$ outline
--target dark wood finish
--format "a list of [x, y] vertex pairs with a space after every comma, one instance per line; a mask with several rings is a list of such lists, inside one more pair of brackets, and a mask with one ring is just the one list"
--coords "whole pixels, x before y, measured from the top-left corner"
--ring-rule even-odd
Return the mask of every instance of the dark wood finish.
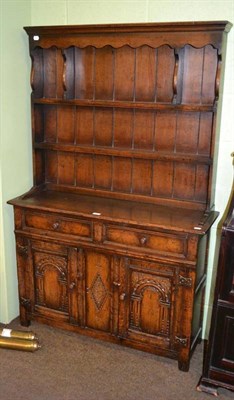
[[208, 343], [202, 376], [199, 382], [197, 389], [217, 396], [219, 387], [234, 391], [234, 186], [233, 184], [232, 194], [227, 216], [222, 227], [221, 243], [216, 281], [216, 286], [213, 307], [212, 318]]
[[223, 42], [231, 24], [224, 22], [45, 27], [25, 27], [28, 34], [32, 61], [31, 85], [34, 181], [34, 186], [29, 192], [8, 203], [14, 204], [21, 322], [27, 326], [32, 319], [139, 349], [177, 359], [181, 370], [188, 370], [191, 353], [200, 337], [202, 320], [202, 306], [206, 274], [206, 255], [210, 227], [219, 214], [213, 210], [211, 178], [213, 174], [215, 126]]

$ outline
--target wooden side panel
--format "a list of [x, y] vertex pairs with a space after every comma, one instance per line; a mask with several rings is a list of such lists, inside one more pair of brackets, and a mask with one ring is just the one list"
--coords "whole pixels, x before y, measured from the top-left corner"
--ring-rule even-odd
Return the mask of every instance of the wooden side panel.
[[23, 237], [17, 236], [16, 239], [16, 245], [17, 267], [17, 273], [19, 286], [19, 292], [20, 314], [20, 320], [22, 325], [27, 326], [29, 325], [29, 321], [27, 313], [33, 311], [34, 302], [34, 298], [31, 297], [29, 289], [30, 287], [32, 277], [30, 275], [29, 243], [27, 239]]
[[217, 50], [215, 49], [211, 46], [206, 46], [204, 50], [204, 65], [203, 80], [202, 85], [201, 102], [204, 104], [211, 104], [214, 102], [215, 96], [215, 86], [216, 74], [218, 58], [217, 55]]
[[43, 88], [44, 84], [43, 69], [43, 50], [39, 48], [37, 48], [32, 51], [31, 55], [32, 59], [32, 69], [31, 80], [31, 84], [33, 91], [33, 97], [35, 98], [39, 98], [43, 97]]
[[[174, 330], [175, 328], [174, 347], [179, 351], [179, 368], [185, 371], [188, 371], [189, 365], [189, 359], [191, 340], [191, 326], [193, 313], [194, 301], [194, 295], [195, 271], [191, 271], [188, 269], [181, 269], [177, 273], [178, 283], [177, 281], [176, 296], [176, 303], [174, 309]], [[187, 285], [181, 284], [181, 277], [182, 281], [187, 282]]]

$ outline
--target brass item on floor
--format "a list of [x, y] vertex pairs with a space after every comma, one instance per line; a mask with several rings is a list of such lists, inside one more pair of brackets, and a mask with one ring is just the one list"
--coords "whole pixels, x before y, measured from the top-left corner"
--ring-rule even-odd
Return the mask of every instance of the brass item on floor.
[[16, 338], [20, 339], [31, 340], [36, 340], [38, 339], [35, 333], [30, 331], [22, 331], [14, 330], [6, 328], [1, 328], [0, 331], [0, 337]]
[[33, 352], [37, 350], [41, 347], [38, 341], [34, 339], [32, 340], [21, 339], [12, 337], [0, 337], [0, 348], [12, 349], [16, 350], [20, 350], [24, 351]]

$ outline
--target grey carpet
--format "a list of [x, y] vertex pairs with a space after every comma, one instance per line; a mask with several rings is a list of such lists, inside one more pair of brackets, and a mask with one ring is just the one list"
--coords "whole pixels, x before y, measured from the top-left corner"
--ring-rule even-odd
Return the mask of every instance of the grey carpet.
[[[34, 353], [28, 353], [20, 351], [0, 349], [0, 400], [120, 400], [208, 400], [214, 398], [204, 393], [196, 392], [196, 385], [202, 372], [202, 345], [198, 346], [192, 358], [189, 373], [178, 371], [177, 361], [167, 359], [132, 349], [104, 342], [33, 322], [30, 329], [36, 332], [43, 347]], [[234, 399], [234, 393], [220, 388], [220, 400], [227, 400]], [[10, 325], [16, 329], [22, 329], [17, 319]]]

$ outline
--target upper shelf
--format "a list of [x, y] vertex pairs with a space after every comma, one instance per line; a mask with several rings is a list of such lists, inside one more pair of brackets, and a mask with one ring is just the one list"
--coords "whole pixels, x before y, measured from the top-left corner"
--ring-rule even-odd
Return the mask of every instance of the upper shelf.
[[94, 25], [69, 26], [26, 27], [24, 28], [28, 34], [30, 39], [30, 47], [32, 49], [38, 46], [45, 48], [55, 45], [56, 46], [66, 48], [70, 46], [76, 46], [83, 48], [89, 45], [99, 48], [109, 45], [115, 48], [119, 48], [127, 44], [133, 48], [145, 45], [155, 48], [165, 44], [169, 44], [173, 47], [182, 47], [188, 43], [195, 47], [202, 47], [208, 44], [212, 44], [216, 48], [221, 50], [223, 32], [228, 32], [233, 25], [226, 21], [208, 21], [208, 22], [150, 23]]
[[118, 49], [114, 49], [109, 45], [100, 49], [95, 49], [92, 45], [82, 49], [73, 46], [67, 49], [58, 49], [54, 47], [47, 49], [36, 48], [31, 51], [32, 63], [31, 84], [33, 92], [33, 101], [39, 103], [71, 104], [84, 106], [155, 109], [160, 110], [181, 107], [182, 111], [212, 111], [219, 94], [220, 73], [222, 60], [217, 50], [210, 45], [197, 50], [189, 44], [182, 49], [173, 49], [166, 44], [157, 49], [145, 45], [133, 50], [128, 44]]

